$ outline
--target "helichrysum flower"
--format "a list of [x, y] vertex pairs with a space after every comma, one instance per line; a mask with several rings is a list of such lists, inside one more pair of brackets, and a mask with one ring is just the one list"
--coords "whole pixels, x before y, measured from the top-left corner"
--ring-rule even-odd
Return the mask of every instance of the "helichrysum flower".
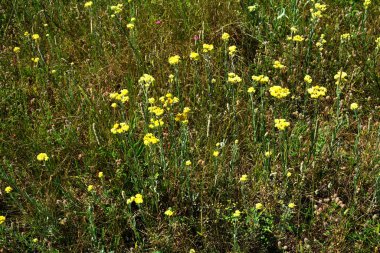
[[225, 32], [225, 33], [222, 34], [221, 39], [226, 42], [229, 40], [230, 36], [229, 34]]
[[338, 71], [336, 75], [335, 74], [334, 78], [336, 81], [336, 85], [338, 85], [342, 86], [343, 83], [347, 81], [346, 76], [347, 78], [347, 73], [342, 71]]
[[348, 33], [343, 34], [341, 36], [341, 40], [345, 41], [343, 40], [349, 40], [351, 37], [352, 36]]
[[266, 151], [264, 155], [266, 155], [264, 156], [268, 158], [272, 155], [272, 151]]
[[39, 34], [33, 34], [32, 37], [33, 40], [38, 41], [40, 38]]
[[239, 210], [236, 210], [232, 215], [233, 218], [237, 218], [240, 217], [241, 213]]
[[219, 151], [215, 150], [214, 152], [213, 150], [213, 155], [214, 157], [218, 157], [220, 153]]
[[170, 65], [177, 65], [180, 61], [181, 57], [178, 55], [173, 56], [169, 57], [168, 61]]
[[300, 42], [304, 41], [304, 38], [300, 35], [296, 35], [292, 36], [288, 36], [287, 39], [287, 40], [291, 40], [295, 42]]
[[117, 108], [118, 104], [117, 106], [117, 103], [112, 103], [111, 106], [113, 108]]
[[0, 218], [0, 225], [4, 223], [6, 219], [6, 217], [1, 215]]
[[127, 123], [123, 122], [121, 123], [115, 123], [112, 128], [111, 131], [114, 134], [120, 134], [128, 131], [130, 127], [129, 126]]
[[203, 52], [206, 53], [213, 51], [214, 47], [212, 44], [203, 44]]
[[113, 14], [117, 14], [120, 13], [123, 9], [123, 4], [118, 4], [114, 6], [111, 6], [110, 9], [115, 13]]
[[128, 101], [129, 101], [129, 95], [128, 97], [129, 91], [126, 89], [122, 89], [119, 93], [115, 92], [110, 94], [109, 96], [112, 100], [113, 99], [123, 102], [121, 103], [124, 103]]
[[144, 86], [148, 88], [149, 87], [154, 85], [155, 79], [154, 77], [148, 74], [142, 74], [144, 75], [140, 77], [138, 82], [139, 84]]
[[327, 89], [325, 87], [319, 86], [314, 86], [306, 90], [310, 94], [311, 98], [317, 98], [322, 97], [326, 95]]
[[371, 4], [371, 0], [365, 0], [363, 4], [364, 8], [364, 9], [368, 9], [369, 5]]
[[313, 80], [311, 76], [309, 75], [305, 75], [304, 80], [306, 83], [311, 84]]
[[94, 187], [93, 185], [88, 185], [87, 190], [89, 192], [93, 191]]
[[280, 86], [271, 86], [269, 90], [271, 95], [274, 97], [279, 98], [279, 99], [284, 98], [290, 94], [290, 92], [288, 88], [284, 88]]
[[8, 186], [5, 188], [5, 192], [8, 193], [12, 192], [13, 188], [9, 186]]
[[350, 109], [354, 111], [355, 110], [357, 110], [359, 106], [358, 105], [357, 103], [351, 103], [350, 108]]
[[179, 121], [185, 124], [189, 123], [188, 122], [188, 114], [190, 113], [191, 109], [189, 107], [185, 107], [182, 113], [178, 113], [175, 117], [175, 121]]
[[85, 3], [84, 6], [86, 8], [88, 8], [92, 6], [93, 4], [93, 2], [91, 1], [89, 1]]
[[247, 8], [249, 12], [254, 12], [258, 7], [258, 5], [256, 4], [252, 5], [247, 7]]
[[135, 22], [136, 20], [135, 16], [134, 18], [133, 16], [130, 20], [130, 22]]
[[376, 46], [377, 47], [375, 48], [380, 49], [380, 37], [379, 37], [375, 40]]
[[103, 178], [104, 177], [104, 173], [103, 172], [99, 172], [98, 174], [98, 178]]
[[134, 29], [135, 25], [132, 23], [128, 23], [127, 25], [127, 29], [131, 30]]
[[30, 59], [32, 60], [31, 61], [35, 62], [33, 63], [38, 63], [40, 59], [38, 58], [40, 57], [34, 57]]
[[172, 208], [167, 209], [164, 213], [165, 215], [170, 217], [171, 216], [175, 213], [170, 209]]
[[38, 243], [38, 238], [35, 238], [31, 241], [34, 243]]
[[293, 25], [290, 29], [291, 32], [294, 33], [298, 32], [298, 29], [294, 26]]
[[291, 172], [287, 172], [286, 176], [289, 177], [293, 174]]
[[247, 91], [249, 93], [251, 93], [249, 94], [255, 93], [255, 88], [253, 87], [249, 87]]
[[164, 121], [161, 119], [150, 119], [149, 129], [150, 128], [152, 129], [160, 127], [164, 125]]
[[229, 53], [230, 56], [234, 56], [237, 51], [237, 48], [234, 44], [232, 47], [231, 45], [228, 49]]
[[264, 84], [269, 82], [269, 78], [268, 76], [260, 75], [257, 76], [253, 75], [252, 78], [252, 80], [259, 83]]
[[141, 194], [137, 194], [136, 193], [135, 198], [134, 200], [136, 204], [142, 204], [143, 202], [143, 196]]
[[185, 163], [186, 166], [189, 166], [193, 163], [189, 160], [187, 160]]
[[24, 34], [25, 37], [28, 37], [30, 35], [29, 32], [25, 31]]
[[14, 47], [13, 50], [14, 53], [19, 53], [21, 49], [19, 48], [21, 47]]
[[276, 60], [275, 62], [274, 60], [273, 67], [276, 69], [281, 69], [285, 68], [285, 64], [284, 66], [280, 61]]
[[228, 73], [228, 83], [236, 84], [237, 83], [241, 83], [242, 81], [241, 77], [240, 77], [234, 73]]
[[148, 146], [153, 145], [159, 142], [160, 140], [151, 133], [147, 133], [144, 137], [143, 139], [144, 143], [144, 145]]
[[49, 159], [49, 158], [46, 153], [39, 153], [37, 156], [37, 160], [40, 161], [48, 161]]
[[239, 180], [241, 181], [239, 182], [244, 182], [248, 180], [248, 175], [245, 174], [241, 176]]
[[262, 203], [256, 203], [255, 205], [255, 209], [260, 210], [264, 208], [262, 207], [264, 207]]
[[288, 207], [292, 209], [296, 207], [296, 205], [292, 202], [291, 201], [288, 205]]
[[190, 59], [194, 61], [198, 61], [200, 57], [198, 53], [194, 52], [191, 52], [189, 58], [190, 56]]
[[282, 131], [286, 129], [286, 128], [290, 126], [290, 122], [288, 122], [284, 119], [275, 119], [275, 126], [278, 130]]

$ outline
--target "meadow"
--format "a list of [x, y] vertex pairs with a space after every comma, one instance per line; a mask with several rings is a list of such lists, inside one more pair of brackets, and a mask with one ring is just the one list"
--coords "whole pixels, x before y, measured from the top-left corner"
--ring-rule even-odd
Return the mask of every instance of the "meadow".
[[0, 61], [0, 252], [261, 252], [380, 252], [380, 0], [368, 0], [96, 0], [90, 1], [0, 0], [0, 27], [2, 42]]

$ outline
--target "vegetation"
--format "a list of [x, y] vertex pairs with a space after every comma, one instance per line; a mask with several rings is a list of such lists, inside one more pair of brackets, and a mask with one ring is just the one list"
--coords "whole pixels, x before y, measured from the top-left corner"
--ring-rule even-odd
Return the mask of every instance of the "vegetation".
[[379, 203], [380, 199], [380, 63], [380, 2], [376, 0], [281, 0], [212, 0], [90, 1], [14, 1], [0, 1], [2, 42], [0, 92], [0, 250], [4, 252], [378, 252], [380, 243]]

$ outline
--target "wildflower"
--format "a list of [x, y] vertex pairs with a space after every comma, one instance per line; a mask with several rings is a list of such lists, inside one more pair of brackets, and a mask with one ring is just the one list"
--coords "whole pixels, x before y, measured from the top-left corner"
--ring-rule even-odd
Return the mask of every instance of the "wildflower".
[[256, 203], [255, 206], [256, 209], [259, 210], [263, 209], [263, 207], [264, 207], [262, 203]]
[[319, 86], [314, 86], [306, 90], [310, 94], [311, 98], [317, 98], [322, 97], [326, 95], [327, 89], [325, 87]]
[[248, 180], [248, 175], [245, 174], [240, 177], [240, 182], [244, 182]]
[[188, 122], [188, 115], [191, 110], [189, 107], [185, 107], [182, 113], [178, 113], [175, 118], [175, 121], [180, 121], [185, 124], [189, 123]]
[[220, 153], [219, 151], [215, 150], [214, 152], [213, 150], [213, 155], [214, 157], [218, 157]]
[[193, 249], [190, 249], [189, 253], [195, 253], [197, 252]]
[[290, 94], [290, 92], [288, 88], [284, 88], [280, 86], [271, 86], [269, 90], [271, 95], [274, 97], [279, 98], [279, 99], [284, 98]]
[[121, 12], [122, 12], [123, 8], [123, 4], [118, 4], [114, 6], [111, 6], [110, 9], [115, 13], [113, 14], [117, 14]]
[[57, 71], [53, 69], [52, 71], [51, 69], [51, 74], [55, 74], [56, 72]]
[[93, 185], [89, 185], [87, 188], [88, 193], [89, 192], [93, 191], [94, 187]]
[[8, 186], [5, 188], [5, 192], [8, 193], [12, 192], [13, 188], [9, 186]]
[[249, 12], [253, 12], [259, 7], [257, 6], [259, 5], [255, 4], [251, 6], [248, 6], [247, 8]]
[[336, 85], [338, 85], [342, 86], [343, 83], [347, 81], [346, 76], [347, 78], [347, 73], [340, 70], [341, 71], [338, 71], [336, 75], [335, 74], [334, 78], [336, 81]]
[[103, 178], [104, 177], [104, 173], [103, 172], [99, 172], [98, 174], [98, 178]]
[[256, 76], [254, 75], [250, 78], [252, 78], [252, 80], [262, 84], [268, 83], [269, 81], [269, 77], [267, 76], [262, 75]]
[[214, 47], [212, 44], [203, 44], [203, 51], [204, 53], [208, 53], [212, 51], [213, 51]]
[[275, 119], [275, 126], [278, 130], [282, 131], [286, 129], [289, 125], [290, 127], [290, 122], [288, 122], [284, 119]]
[[144, 75], [140, 77], [138, 83], [141, 85], [143, 85], [147, 88], [153, 85], [155, 81], [155, 78], [152, 76], [148, 74], [142, 74]]
[[176, 56], [169, 57], [168, 61], [170, 65], [177, 65], [180, 61], [180, 56], [178, 55], [174, 55]]
[[242, 80], [239, 76], [234, 73], [228, 73], [228, 83], [230, 83], [234, 84], [242, 82]]
[[295, 42], [300, 42], [304, 41], [304, 38], [303, 37], [299, 35], [294, 35], [296, 36], [288, 36], [287, 39], [289, 40], [293, 40]]
[[148, 99], [148, 103], [153, 104], [155, 103], [155, 98], [152, 97]]
[[127, 199], [127, 204], [130, 204], [134, 202], [135, 201], [135, 197], [133, 196]]
[[34, 243], [38, 243], [38, 238], [35, 238], [31, 241]]
[[129, 102], [129, 95], [128, 97], [129, 91], [126, 89], [122, 89], [119, 93], [115, 92], [110, 94], [109, 97], [112, 99], [118, 100], [122, 102], [123, 103], [127, 102], [128, 100]]
[[35, 62], [33, 63], [38, 63], [40, 59], [38, 58], [40, 57], [33, 57], [35, 58], [31, 58], [31, 61]]
[[19, 48], [21, 47], [14, 47], [13, 50], [14, 53], [19, 53], [21, 49]]
[[351, 103], [350, 108], [350, 109], [354, 111], [358, 109], [358, 107], [359, 107], [357, 103]]
[[364, 9], [368, 9], [369, 5], [371, 4], [371, 0], [365, 0], [363, 4], [364, 8]]
[[141, 194], [137, 194], [136, 193], [135, 198], [134, 200], [136, 204], [142, 204], [143, 202], [143, 196]]
[[159, 142], [160, 140], [157, 138], [151, 133], [147, 133], [144, 137], [143, 139], [144, 143], [144, 145], [149, 146], [153, 144], [155, 144]]
[[187, 160], [185, 163], [186, 166], [189, 166], [193, 163], [189, 160]]
[[134, 18], [133, 16], [130, 21], [131, 22], [135, 22], [136, 20], [135, 16]]
[[266, 155], [264, 156], [268, 158], [272, 155], [272, 151], [266, 151], [264, 155]]
[[289, 177], [293, 174], [291, 172], [287, 172], [286, 176]]
[[30, 35], [29, 32], [25, 31], [24, 34], [25, 37], [28, 37]]
[[194, 61], [198, 61], [200, 56], [199, 55], [199, 54], [195, 52], [191, 52], [189, 58], [190, 56], [190, 59]]
[[311, 84], [313, 80], [310, 75], [305, 75], [304, 80], [306, 83]]
[[229, 34], [225, 32], [225, 33], [222, 34], [221, 39], [226, 42], [229, 40], [230, 36]]
[[296, 205], [292, 202], [291, 201], [288, 205], [288, 207], [292, 209], [295, 208]]
[[321, 34], [320, 38], [316, 44], [316, 45], [319, 49], [321, 51], [323, 50], [323, 46], [327, 41], [323, 38], [325, 38], [325, 35], [323, 34]]
[[170, 209], [172, 208], [167, 209], [164, 213], [165, 215], [170, 217], [171, 216], [175, 213]]
[[117, 106], [117, 103], [112, 103], [111, 106], [113, 108], [117, 108], [118, 104]]
[[1, 215], [0, 218], [0, 225], [4, 223], [6, 219], [6, 217]]
[[168, 81], [169, 83], [173, 83], [174, 81], [174, 77], [176, 77], [172, 74], [169, 75], [169, 80]]
[[316, 10], [321, 11], [326, 11], [327, 7], [327, 5], [318, 3], [317, 2], [314, 6]]
[[164, 121], [161, 119], [156, 119], [158, 120], [152, 119], [150, 121], [149, 128], [153, 129], [154, 128], [160, 127], [164, 125]]
[[214, 78], [212, 78], [211, 81], [212, 84], [216, 83], [216, 79]]
[[376, 48], [379, 49], [380, 49], [380, 37], [379, 37], [375, 40], [376, 44]]
[[132, 23], [128, 23], [127, 25], [127, 29], [131, 30], [134, 29], [135, 25]]
[[33, 40], [38, 41], [40, 38], [39, 34], [33, 34], [32, 37]]
[[230, 56], [234, 56], [237, 50], [237, 48], [234, 44], [232, 47], [231, 45], [228, 49], [229, 53]]
[[294, 33], [298, 32], [298, 29], [294, 26], [293, 25], [290, 29], [292, 33]]
[[156, 20], [155, 23], [156, 25], [160, 25], [162, 23], [161, 20]]
[[120, 123], [115, 123], [112, 128], [111, 131], [114, 134], [120, 134], [128, 131], [130, 127], [129, 126], [129, 125], [124, 122]]
[[276, 69], [281, 69], [285, 68], [285, 65], [281, 64], [281, 62], [277, 60], [275, 62], [274, 60], [273, 67]]
[[93, 4], [93, 2], [91, 1], [89, 1], [85, 3], [84, 6], [86, 8], [88, 8], [92, 6]]
[[344, 33], [346, 34], [342, 34], [340, 38], [341, 38], [342, 41], [347, 40], [349, 40], [351, 37], [352, 36], [348, 33]]
[[232, 215], [233, 218], [237, 218], [240, 217], [241, 213], [239, 210], [236, 210]]
[[48, 161], [49, 158], [46, 153], [39, 153], [37, 156], [37, 160], [40, 161]]

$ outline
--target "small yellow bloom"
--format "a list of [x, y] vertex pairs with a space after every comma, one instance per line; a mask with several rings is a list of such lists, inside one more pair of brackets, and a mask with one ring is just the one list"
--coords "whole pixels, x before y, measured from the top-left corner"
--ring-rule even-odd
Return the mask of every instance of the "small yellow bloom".
[[228, 73], [228, 81], [227, 79], [228, 83], [230, 83], [235, 84], [240, 83], [242, 82], [242, 78], [237, 75], [234, 73]]
[[153, 145], [161, 141], [152, 134], [153, 133], [149, 133], [145, 135], [143, 139], [144, 143], [144, 145], [149, 146], [153, 144]]
[[135, 22], [136, 20], [135, 16], [134, 18], [133, 16], [130, 21], [131, 22]]
[[213, 51], [214, 47], [212, 44], [203, 44], [203, 52], [206, 53]]
[[214, 157], [218, 157], [220, 153], [220, 152], [215, 150], [214, 152], [213, 150], [213, 155]]
[[229, 34], [225, 32], [225, 33], [222, 34], [221, 39], [226, 42], [229, 40], [230, 36]]
[[295, 42], [300, 42], [304, 41], [304, 38], [300, 35], [296, 35], [290, 38]]
[[93, 185], [88, 185], [87, 190], [89, 192], [93, 191], [94, 187]]
[[103, 172], [99, 172], [98, 175], [99, 178], [103, 178], [104, 177], [104, 173]]
[[306, 83], [311, 84], [313, 80], [312, 79], [310, 75], [305, 75], [304, 80]]
[[293, 174], [291, 172], [287, 172], [286, 176], [289, 177]]
[[38, 243], [39, 239], [38, 241], [38, 238], [35, 238], [31, 241], [34, 243]]
[[155, 79], [154, 77], [148, 74], [143, 74], [139, 79], [138, 83], [141, 85], [142, 85], [148, 88], [149, 87], [154, 85]]
[[25, 31], [24, 34], [25, 37], [28, 37], [30, 35], [29, 32]]
[[21, 49], [19, 48], [21, 47], [14, 47], [13, 50], [14, 53], [19, 53]]
[[262, 203], [256, 203], [255, 206], [256, 209], [259, 210], [263, 209], [263, 207], [264, 207]]
[[117, 103], [112, 103], [111, 106], [113, 108], [117, 108], [118, 104], [117, 106]]
[[317, 98], [322, 97], [326, 95], [327, 89], [325, 87], [319, 86], [314, 86], [306, 90], [310, 94], [311, 98]]
[[286, 128], [290, 126], [290, 122], [288, 122], [284, 119], [275, 119], [275, 126], [278, 130], [282, 131], [286, 129]]
[[282, 69], [286, 67], [287, 66], [283, 65], [280, 61], [276, 60], [275, 62], [274, 60], [273, 67], [276, 69]]
[[39, 153], [37, 156], [37, 160], [40, 161], [48, 161], [49, 159], [49, 158], [46, 153]]
[[368, 9], [369, 5], [371, 4], [371, 0], [365, 0], [363, 4], [364, 8], [364, 9]]
[[290, 29], [292, 33], [294, 33], [298, 32], [298, 29], [294, 26], [293, 25]]
[[357, 103], [353, 103], [350, 105], [350, 109], [353, 110], [353, 111], [358, 109], [358, 107], [359, 107]]
[[33, 34], [32, 37], [33, 40], [38, 41], [40, 38], [39, 34]]
[[198, 61], [200, 57], [198, 53], [194, 52], [191, 52], [189, 58], [190, 56], [190, 59], [194, 61]]
[[4, 223], [6, 219], [6, 217], [1, 215], [0, 218], [0, 225]]
[[248, 180], [248, 175], [245, 174], [240, 177], [240, 182], [244, 182]]
[[262, 75], [256, 76], [254, 75], [251, 77], [253, 81], [263, 84], [268, 83], [269, 81], [269, 77], [267, 76]]
[[280, 99], [284, 98], [290, 94], [290, 92], [288, 88], [284, 88], [280, 86], [271, 86], [269, 90], [271, 95], [276, 98]]
[[193, 163], [189, 160], [187, 160], [185, 163], [186, 166], [189, 166]]
[[171, 216], [175, 213], [170, 209], [172, 208], [167, 209], [164, 213], [165, 215], [170, 217]]
[[142, 204], [143, 202], [143, 196], [141, 194], [137, 194], [136, 193], [135, 198], [134, 200], [136, 204]]
[[288, 205], [288, 207], [292, 209], [296, 207], [296, 205], [292, 202], [291, 201]]
[[31, 61], [35, 62], [33, 63], [38, 63], [40, 59], [38, 58], [40, 57], [33, 57], [35, 58], [31, 58]]
[[5, 188], [5, 192], [8, 193], [12, 192], [13, 188], [9, 186], [8, 186]]
[[259, 7], [257, 6], [259, 5], [255, 4], [251, 6], [248, 6], [247, 8], [249, 12], [253, 12]]
[[233, 45], [228, 48], [229, 54], [230, 56], [234, 56], [237, 51], [237, 47], [234, 45]]
[[347, 81], [346, 76], [347, 78], [347, 73], [340, 70], [341, 71], [338, 71], [336, 75], [335, 74], [334, 78], [336, 81], [336, 85], [338, 85], [342, 86], [343, 83]]
[[134, 29], [135, 25], [132, 23], [128, 23], [127, 25], [127, 29], [131, 30]]
[[233, 214], [232, 216], [235, 218], [236, 218], [240, 217], [241, 213], [239, 210], [236, 210]]
[[272, 151], [266, 151], [265, 153], [265, 157], [269, 158], [272, 154]]
[[190, 249], [189, 253], [195, 253], [197, 252], [193, 249]]
[[84, 6], [86, 8], [88, 8], [92, 6], [93, 4], [93, 2], [91, 1], [89, 1], [85, 3]]
[[170, 65], [177, 65], [180, 61], [181, 57], [178, 55], [173, 56], [169, 57], [168, 61]]
[[343, 34], [341, 36], [341, 40], [349, 40], [351, 37], [352, 36], [348, 33]]
[[56, 72], [57, 71], [53, 69], [52, 71], [51, 69], [51, 74], [55, 74]]

